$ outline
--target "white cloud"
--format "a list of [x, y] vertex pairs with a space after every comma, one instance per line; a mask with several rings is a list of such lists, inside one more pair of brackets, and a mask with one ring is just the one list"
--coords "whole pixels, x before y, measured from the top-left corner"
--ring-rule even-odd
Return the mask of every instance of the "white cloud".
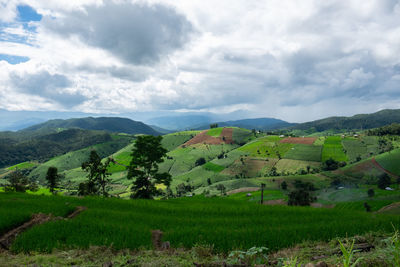
[[[15, 22], [17, 4], [24, 1], [0, 1], [0, 16], [4, 22], [0, 29], [0, 36], [20, 36], [30, 41], [16, 43], [11, 40], [0, 40], [0, 53], [30, 57], [30, 61], [15, 65], [0, 62], [0, 108], [13, 109], [72, 109], [90, 112], [115, 112], [173, 110], [197, 110], [223, 112], [246, 110], [254, 116], [273, 116], [294, 121], [303, 121], [337, 114], [348, 115], [360, 112], [372, 112], [382, 108], [399, 108], [398, 77], [400, 73], [400, 0], [352, 0], [348, 1], [330, 0], [323, 1], [311, 0], [298, 1], [284, 0], [259, 1], [253, 0], [231, 1], [198, 0], [100, 1], [49, 1], [33, 0], [28, 3], [44, 16], [34, 32]], [[66, 88], [56, 87], [51, 95], [45, 85], [43, 91], [21, 90], [24, 84], [14, 82], [17, 73], [22, 80], [31, 81], [21, 75], [28, 72], [31, 77], [44, 77], [43, 72], [64, 77], [71, 82]], [[69, 95], [83, 97], [66, 101], [59, 96]]]

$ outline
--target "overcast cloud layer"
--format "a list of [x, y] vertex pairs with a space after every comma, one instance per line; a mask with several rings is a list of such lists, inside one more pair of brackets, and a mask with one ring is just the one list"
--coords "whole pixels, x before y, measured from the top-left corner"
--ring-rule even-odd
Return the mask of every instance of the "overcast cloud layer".
[[[0, 109], [17, 110], [61, 110], [106, 113], [145, 111], [173, 111], [206, 111], [227, 113], [240, 110], [249, 117], [272, 117], [299, 122], [335, 115], [350, 115], [358, 113], [369, 113], [386, 108], [400, 108], [400, 0], [323, 0], [271, 0], [267, 1], [251, 0], [166, 0], [162, 1], [32, 0], [0, 0]], [[38, 13], [39, 19], [31, 19], [17, 7], [28, 5]]]

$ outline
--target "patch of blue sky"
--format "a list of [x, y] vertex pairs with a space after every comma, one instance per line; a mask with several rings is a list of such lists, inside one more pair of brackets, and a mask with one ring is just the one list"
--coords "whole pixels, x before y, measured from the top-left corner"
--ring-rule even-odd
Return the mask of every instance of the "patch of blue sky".
[[8, 62], [9, 64], [13, 64], [13, 65], [26, 62], [30, 60], [30, 58], [28, 57], [23, 56], [19, 56], [4, 54], [0, 54], [0, 61], [4, 60]]
[[19, 13], [18, 20], [21, 22], [40, 21], [42, 19], [42, 15], [38, 14], [33, 8], [27, 5], [19, 5], [18, 7], [17, 5], [18, 15]]

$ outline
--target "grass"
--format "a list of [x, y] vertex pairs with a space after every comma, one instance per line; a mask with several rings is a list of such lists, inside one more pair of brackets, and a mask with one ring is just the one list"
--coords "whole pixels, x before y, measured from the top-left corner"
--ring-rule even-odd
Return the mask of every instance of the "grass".
[[[253, 191], [251, 192], [242, 192], [229, 195], [228, 198], [238, 200], [254, 202], [259, 202], [261, 199], [261, 191]], [[280, 190], [264, 190], [264, 201], [280, 199], [285, 199], [286, 201], [289, 197]], [[248, 197], [247, 194], [251, 194]]]
[[289, 159], [307, 161], [311, 161], [320, 162], [321, 160], [322, 150], [322, 146], [310, 145], [300, 144], [296, 144], [295, 146], [285, 153], [284, 158]]
[[13, 202], [13, 210], [20, 212], [26, 205], [38, 207], [43, 210], [56, 210], [60, 214], [65, 213], [70, 207], [80, 205], [88, 207], [83, 213], [71, 220], [54, 221], [37, 226], [19, 235], [12, 246], [12, 251], [17, 252], [40, 251], [48, 252], [55, 248], [87, 248], [94, 245], [99, 246], [111, 246], [115, 249], [122, 249], [126, 248], [135, 249], [142, 247], [151, 248], [150, 229], [161, 229], [164, 233], [164, 240], [170, 241], [172, 247], [183, 247], [190, 248], [197, 244], [213, 244], [215, 251], [230, 251], [234, 249], [247, 249], [254, 246], [264, 246], [274, 250], [292, 246], [305, 240], [329, 240], [333, 238], [349, 236], [377, 230], [392, 230], [392, 222], [396, 227], [400, 226], [400, 218], [396, 216], [371, 214], [363, 212], [332, 209], [323, 209], [275, 206], [265, 206], [224, 198], [211, 198], [197, 197], [157, 201], [145, 200], [131, 200], [84, 198], [86, 199], [58, 197], [53, 201], [48, 201], [48, 197], [36, 196], [25, 194], [8, 194], [2, 193], [0, 197], [1, 205], [5, 211], [9, 211], [11, 206], [3, 204]]
[[220, 172], [226, 168], [224, 167], [211, 162], [207, 162], [207, 163], [202, 166], [207, 170], [212, 171], [217, 173]]
[[287, 151], [288, 151], [295, 145], [286, 143], [279, 143], [280, 139], [279, 136], [269, 136], [265, 137], [259, 138], [239, 148], [239, 150], [248, 153], [252, 156], [257, 157], [261, 157], [278, 158], [279, 156], [283, 157]]
[[358, 159], [356, 158], [359, 157], [363, 159], [368, 157], [367, 145], [356, 138], [352, 138], [346, 137], [346, 138], [342, 140], [342, 143], [350, 162], [354, 162]]
[[325, 140], [322, 151], [322, 162], [324, 162], [330, 158], [331, 158], [337, 161], [348, 161], [348, 159], [344, 151], [341, 141], [341, 137], [339, 136], [327, 136]]
[[217, 127], [219, 128], [214, 128], [210, 129], [207, 131], [207, 135], [215, 137], [219, 137], [221, 135], [223, 128], [224, 127]]
[[32, 162], [22, 162], [24, 163], [20, 163], [16, 165], [9, 167], [6, 169], [12, 171], [17, 169], [19, 170], [30, 169], [38, 165], [38, 163]]
[[385, 169], [395, 174], [400, 176], [400, 149], [397, 149], [392, 151], [376, 156], [376, 161]]

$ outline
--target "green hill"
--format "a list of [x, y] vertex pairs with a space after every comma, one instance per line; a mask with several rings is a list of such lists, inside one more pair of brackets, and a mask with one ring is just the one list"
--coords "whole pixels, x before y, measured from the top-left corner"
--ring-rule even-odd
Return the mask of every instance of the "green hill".
[[301, 130], [315, 132], [320, 132], [328, 130], [335, 130], [339, 131], [348, 130], [357, 130], [370, 129], [380, 127], [394, 123], [400, 123], [400, 109], [386, 109], [375, 113], [369, 114], [363, 114], [355, 115], [351, 117], [331, 117], [323, 119], [299, 124], [290, 128], [290, 129], [295, 130]]

